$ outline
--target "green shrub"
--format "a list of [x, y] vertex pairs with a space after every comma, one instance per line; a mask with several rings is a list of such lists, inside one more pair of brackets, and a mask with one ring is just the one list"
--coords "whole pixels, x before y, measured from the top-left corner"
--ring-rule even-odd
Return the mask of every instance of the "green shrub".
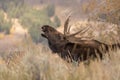
[[6, 32], [4, 33], [9, 34], [10, 33], [10, 29], [12, 26], [12, 25], [11, 21], [7, 21], [4, 19], [4, 15], [2, 11], [0, 11], [0, 32]]
[[11, 22], [5, 22], [1, 25], [0, 30], [1, 31], [5, 31], [6, 34], [9, 34], [10, 32], [10, 31], [12, 24]]
[[18, 18], [22, 16], [25, 11], [25, 7], [17, 6], [18, 7], [13, 7], [8, 9], [7, 12], [8, 16], [14, 18]]
[[59, 18], [57, 17], [59, 16], [55, 16], [54, 19], [54, 23], [56, 27], [57, 27], [61, 26], [61, 22]]
[[27, 7], [24, 5], [17, 5], [13, 2], [11, 2], [11, 5], [10, 3], [6, 11], [6, 13], [7, 13], [9, 17], [15, 18], [19, 18], [19, 17], [23, 16], [24, 12], [25, 12]]
[[55, 6], [52, 4], [49, 5], [44, 9], [48, 16], [50, 17], [54, 16], [55, 12]]
[[2, 10], [0, 10], [0, 24], [3, 23], [4, 19], [4, 14]]
[[20, 18], [18, 17], [22, 16], [23, 12], [24, 14], [25, 8], [24, 1], [22, 0], [5, 0], [3, 1], [4, 0], [0, 1], [1, 9], [5, 11], [8, 15], [9, 17], [16, 18]]
[[30, 34], [34, 42], [38, 43], [38, 42], [42, 41], [42, 39], [40, 35], [41, 34], [40, 27], [46, 24], [53, 26], [54, 26], [54, 22], [53, 24], [50, 19], [44, 11], [37, 10], [33, 9], [28, 9], [30, 10], [26, 10], [28, 11], [24, 13], [24, 14], [20, 19], [21, 24], [26, 28], [28, 28]]
[[40, 29], [36, 26], [32, 27], [29, 29], [29, 32], [31, 36], [33, 41], [37, 43], [40, 42]]
[[40, 27], [42, 25], [46, 24], [53, 25], [53, 24], [50, 20], [50, 19], [46, 14], [45, 12], [39, 10], [31, 9], [29, 10], [25, 13], [23, 15], [20, 19], [20, 21], [24, 27], [31, 28], [29, 27], [39, 26]]

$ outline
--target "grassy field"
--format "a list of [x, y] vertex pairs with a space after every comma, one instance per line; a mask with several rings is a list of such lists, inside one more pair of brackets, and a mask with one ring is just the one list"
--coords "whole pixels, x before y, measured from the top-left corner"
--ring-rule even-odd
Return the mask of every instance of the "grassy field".
[[[80, 62], [79, 64], [76, 62], [68, 63], [62, 59], [56, 54], [52, 54], [51, 50], [48, 47], [41, 44], [37, 44], [37, 45], [34, 43], [32, 41], [29, 37], [26, 37], [21, 43], [12, 49], [8, 51], [2, 52], [0, 52], [0, 80], [119, 80], [120, 78], [120, 50], [115, 51], [111, 51], [106, 54], [104, 59], [102, 60], [96, 60], [92, 61], [92, 60], [88, 63]], [[117, 26], [115, 25], [110, 24], [106, 23], [88, 22], [81, 21], [81, 23], [79, 22], [73, 25], [77, 30], [79, 30], [82, 25], [83, 27], [90, 25], [91, 25], [91, 29], [93, 29], [93, 30], [92, 32], [96, 32], [91, 35], [97, 34], [95, 33], [97, 32], [99, 35], [97, 36], [99, 37], [101, 32], [107, 30], [112, 31], [112, 32], [117, 31]], [[104, 35], [103, 33], [101, 37], [101, 38], [108, 41], [109, 38], [106, 39], [106, 36], [104, 39]], [[107, 54], [111, 54], [109, 58]], [[73, 31], [76, 31], [74, 28]], [[108, 28], [105, 26], [109, 26]], [[114, 32], [118, 34], [120, 33]], [[94, 31], [95, 28], [96, 30], [96, 31]], [[99, 29], [98, 27], [99, 25]], [[110, 30], [109, 28], [110, 26]], [[111, 35], [110, 33], [109, 35]], [[117, 37], [116, 35], [115, 37]], [[111, 41], [110, 39], [109, 41]], [[103, 27], [100, 27], [101, 26]], [[98, 32], [97, 30], [98, 29]], [[100, 30], [102, 31], [99, 31]]]
[[[33, 39], [37, 38], [38, 42], [43, 40], [39, 40], [40, 34], [36, 32], [41, 32], [37, 29], [44, 24], [49, 24], [54, 25], [54, 23], [51, 19], [56, 15], [60, 18], [62, 26], [57, 29], [62, 32], [66, 16], [72, 11], [73, 11], [73, 16], [71, 19], [70, 25], [73, 23], [75, 23], [72, 28], [73, 28], [71, 32], [73, 32], [73, 33], [82, 28], [88, 26], [90, 27], [89, 33], [86, 33], [82, 35], [83, 36], [88, 36], [98, 40], [107, 44], [108, 43], [115, 43], [116, 41], [120, 41], [120, 36], [119, 38], [120, 31], [119, 26], [111, 23], [94, 21], [85, 20], [84, 22], [84, 18], [86, 18], [85, 13], [81, 11], [80, 4], [76, 5], [75, 6], [73, 2], [70, 2], [74, 5], [70, 7], [62, 6], [60, 6], [56, 7], [56, 10], [53, 17], [48, 17], [46, 9], [46, 7], [44, 11], [43, 6], [35, 6], [35, 8], [25, 5], [20, 5], [23, 4], [16, 0], [9, 0], [14, 2], [10, 2], [7, 0], [5, 0], [5, 2], [1, 0], [0, 7], [1, 8], [3, 7], [6, 12], [5, 20], [7, 20], [7, 15], [8, 15], [13, 23], [8, 25], [13, 25], [13, 30], [12, 28], [10, 32], [11, 34], [7, 36], [2, 34], [0, 34], [0, 80], [120, 80], [120, 49], [119, 49], [115, 51], [111, 51], [105, 54], [105, 56], [103, 60], [92, 60], [88, 62], [81, 62], [79, 63], [75, 62], [69, 63], [65, 61], [55, 53], [53, 54], [49, 48], [50, 47], [40, 44], [36, 44], [32, 42], [31, 38], [29, 38], [29, 33], [26, 32], [28, 31], [20, 28], [24, 27], [29, 29], [30, 28], [32, 36], [33, 34]], [[0, 15], [1, 20], [4, 15]], [[3, 26], [7, 26], [5, 21]], [[76, 23], [77, 20], [83, 20], [81, 21]], [[88, 7], [86, 5], [85, 9], [86, 11]], [[19, 5], [15, 4], [17, 3], [21, 3]], [[106, 55], [110, 53], [110, 56]], [[81, 36], [81, 35], [82, 34], [78, 35], [76, 36]], [[20, 0], [23, 1], [25, 0]], [[3, 20], [4, 22], [4, 17]], [[3, 24], [2, 20], [1, 21]]]
[[[100, 61], [98, 60], [91, 61], [88, 63], [80, 62], [79, 64], [76, 62], [68, 63], [62, 59], [56, 54], [52, 54], [51, 50], [48, 47], [41, 44], [37, 44], [33, 43], [29, 36], [24, 39], [24, 37], [22, 42], [21, 39], [22, 40], [19, 35], [20, 40], [19, 44], [17, 42], [16, 44], [13, 48], [6, 43], [6, 45], [1, 45], [0, 58], [0, 80], [119, 80], [120, 78], [120, 50], [115, 51], [111, 51], [107, 54], [110, 54], [110, 57], [106, 54], [104, 59]], [[90, 26], [90, 31], [88, 32], [93, 33], [87, 36], [96, 36], [94, 37], [98, 40], [105, 42], [107, 42], [111, 41], [109, 37], [109, 35], [113, 34], [115, 40], [118, 36], [119, 35], [117, 27], [119, 26], [103, 22], [85, 21], [81, 21], [76, 23], [71, 27], [73, 28], [71, 32], [75, 32], [83, 27]], [[1, 43], [5, 42], [5, 40], [11, 44], [13, 45], [17, 39], [9, 38], [5, 38], [7, 39], [1, 39]], [[11, 49], [7, 51], [6, 49], [3, 49], [6, 47], [11, 48]], [[106, 33], [108, 37], [104, 37]], [[13, 42], [9, 39], [13, 39], [14, 40]], [[62, 31], [59, 27], [58, 30]], [[16, 32], [20, 32], [22, 31], [18, 31]], [[18, 25], [14, 25], [17, 26], [18, 28]], [[83, 35], [84, 36], [88, 34]], [[97, 34], [97, 36], [94, 35]], [[110, 33], [113, 32], [115, 33]], [[105, 34], [100, 34], [103, 33]]]
[[[29, 40], [24, 40], [22, 44], [17, 48], [15, 50], [8, 53], [4, 53], [0, 60], [0, 80], [119, 80], [120, 78], [120, 50], [115, 51], [111, 51], [109, 52], [111, 56], [109, 59], [107, 55], [106, 55], [105, 59], [101, 61], [96, 61], [98, 60], [92, 61], [90, 61], [90, 64], [85, 64], [82, 62], [81, 62], [78, 67], [78, 64], [74, 62], [72, 63], [68, 63], [60, 58], [57, 54], [52, 54], [52, 53], [49, 49], [49, 48], [39, 44], [40, 45], [37, 45], [31, 42], [31, 40], [27, 39]], [[1, 54], [3, 54], [2, 52]]]

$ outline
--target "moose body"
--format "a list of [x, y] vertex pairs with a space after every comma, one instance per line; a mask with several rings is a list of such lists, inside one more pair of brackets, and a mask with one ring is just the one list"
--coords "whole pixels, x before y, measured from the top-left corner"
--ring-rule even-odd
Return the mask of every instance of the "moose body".
[[115, 44], [107, 45], [109, 44], [102, 43], [96, 40], [82, 40], [80, 37], [78, 38], [73, 35], [75, 35], [81, 32], [81, 31], [75, 33], [70, 35], [66, 35], [70, 33], [69, 32], [66, 28], [68, 28], [68, 26], [69, 18], [68, 18], [65, 23], [64, 28], [64, 34], [63, 34], [59, 32], [55, 29], [52, 27], [48, 25], [44, 25], [42, 28], [42, 31], [45, 33], [41, 34], [41, 35], [46, 38], [48, 39], [48, 43], [50, 48], [53, 52], [54, 53], [58, 53], [58, 55], [62, 57], [64, 59], [68, 59], [78, 61], [83, 61], [87, 60], [91, 58], [98, 58], [102, 59], [104, 54], [102, 53], [107, 53], [105, 52], [109, 51], [109, 48], [113, 49], [117, 49], [115, 48], [118, 47], [120, 48], [120, 44]]

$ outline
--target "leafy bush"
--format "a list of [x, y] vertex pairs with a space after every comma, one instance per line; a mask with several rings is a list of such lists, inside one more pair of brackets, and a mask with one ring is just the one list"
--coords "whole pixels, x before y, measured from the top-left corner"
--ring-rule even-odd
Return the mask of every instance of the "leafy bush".
[[51, 22], [51, 20], [50, 19], [45, 12], [41, 10], [42, 11], [33, 9], [28, 9], [23, 15], [20, 19], [21, 24], [26, 28], [28, 28], [30, 34], [34, 42], [38, 43], [38, 42], [42, 41], [42, 39], [40, 35], [41, 34], [40, 27], [43, 25], [47, 24], [53, 26], [55, 25]]
[[52, 4], [49, 5], [44, 9], [48, 16], [50, 17], [54, 16], [55, 12], [55, 6]]
[[40, 31], [38, 27], [36, 25], [35, 27], [31, 27], [29, 30], [29, 32], [31, 36], [33, 41], [37, 43], [40, 42]]
[[20, 21], [23, 25], [23, 26], [28, 28], [36, 26], [40, 27], [42, 25], [46, 24], [53, 25], [53, 24], [50, 20], [50, 19], [46, 14], [45, 12], [38, 10], [32, 9], [28, 9], [30, 10], [26, 11], [26, 13], [24, 13], [22, 17], [21, 16]]
[[6, 21], [4, 18], [4, 14], [1, 10], [0, 13], [0, 32], [4, 32], [4, 30], [6, 34], [9, 34], [10, 33], [10, 29], [12, 26], [12, 25], [11, 21]]
[[59, 16], [55, 16], [54, 19], [54, 23], [56, 27], [57, 27], [61, 26], [61, 22], [59, 18], [57, 17]]
[[18, 1], [20, 0], [7, 0], [3, 1], [4, 0], [0, 1], [1, 9], [5, 11], [8, 15], [9, 16], [13, 18], [19, 18], [21, 15], [22, 17], [22, 15], [25, 10], [24, 11], [25, 7], [24, 2], [23, 0]]
[[25, 7], [17, 6], [18, 7], [13, 7], [8, 9], [7, 12], [8, 16], [14, 18], [18, 18], [22, 16], [25, 11]]
[[0, 26], [0, 31], [5, 31], [6, 34], [9, 34], [10, 33], [11, 25], [12, 25], [11, 22], [5, 22], [1, 25], [0, 23], [1, 28]]

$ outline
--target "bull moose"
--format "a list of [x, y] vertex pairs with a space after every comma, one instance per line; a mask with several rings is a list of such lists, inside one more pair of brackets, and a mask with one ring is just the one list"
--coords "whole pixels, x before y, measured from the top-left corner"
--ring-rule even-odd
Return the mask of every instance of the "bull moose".
[[76, 37], [74, 36], [80, 33], [81, 34], [86, 33], [89, 28], [90, 27], [85, 27], [85, 28], [75, 33], [71, 34], [70, 33], [70, 29], [71, 27], [69, 25], [70, 15], [66, 20], [64, 24], [64, 31], [63, 35], [62, 33], [58, 31], [54, 28], [48, 25], [43, 25], [42, 28], [43, 33], [41, 35], [48, 40], [49, 48], [53, 51], [51, 52], [56, 53], [61, 57], [66, 60], [70, 59], [68, 60], [73, 61], [71, 60], [77, 61], [85, 61], [92, 58], [96, 58], [103, 59], [104, 52], [105, 53], [109, 51], [109, 49], [115, 50], [113, 49], [116, 49], [117, 47], [120, 48], [120, 44], [119, 43], [115, 44], [106, 44], [99, 41], [93, 39], [89, 40], [90, 39], [83, 40], [82, 37]]

